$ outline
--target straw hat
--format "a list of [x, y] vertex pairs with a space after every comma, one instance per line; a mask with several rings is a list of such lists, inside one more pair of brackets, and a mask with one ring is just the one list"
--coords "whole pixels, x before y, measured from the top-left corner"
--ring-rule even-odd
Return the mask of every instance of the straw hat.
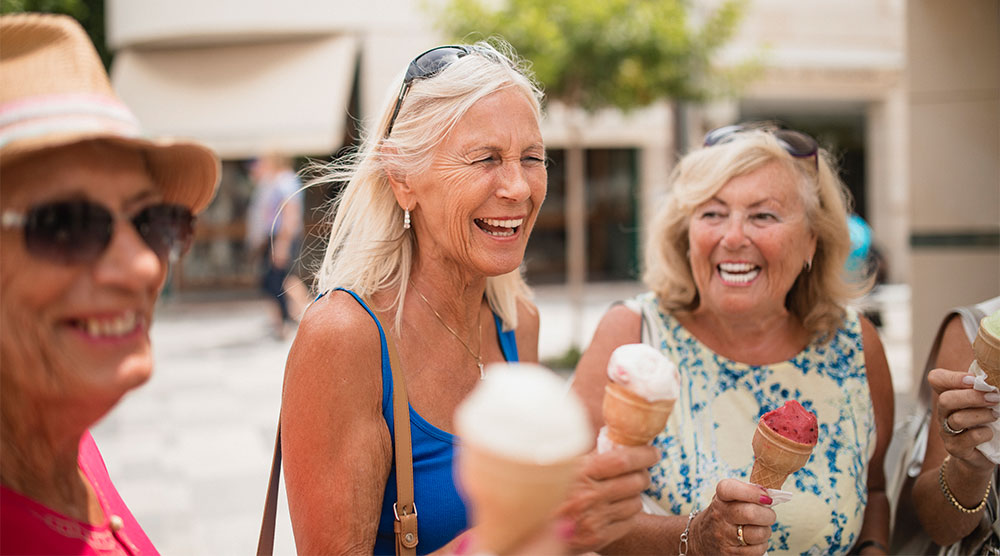
[[163, 190], [165, 200], [185, 205], [198, 212], [205, 208], [213, 198], [219, 180], [220, 168], [218, 158], [209, 148], [194, 142], [144, 137], [136, 118], [112, 90], [107, 74], [89, 37], [76, 21], [67, 16], [26, 13], [0, 17], [0, 164], [9, 164], [31, 153], [88, 140], [99, 139], [144, 151], [153, 179]]

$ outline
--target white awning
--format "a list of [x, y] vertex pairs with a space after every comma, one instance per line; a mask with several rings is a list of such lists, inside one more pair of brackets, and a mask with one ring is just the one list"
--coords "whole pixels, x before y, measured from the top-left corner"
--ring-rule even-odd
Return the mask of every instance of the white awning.
[[301, 40], [248, 44], [162, 49], [122, 50], [116, 56], [112, 70], [113, 84], [118, 93], [134, 112], [147, 134], [192, 138], [202, 141], [217, 150], [224, 159], [248, 158], [267, 151], [278, 151], [292, 155], [324, 155], [340, 148], [355, 74], [357, 39], [352, 36], [324, 37]]

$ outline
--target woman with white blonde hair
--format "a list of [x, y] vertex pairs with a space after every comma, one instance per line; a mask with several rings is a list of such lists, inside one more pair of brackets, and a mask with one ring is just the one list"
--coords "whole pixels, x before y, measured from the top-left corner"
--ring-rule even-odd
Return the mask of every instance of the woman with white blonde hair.
[[[608, 552], [683, 553], [884, 553], [888, 535], [888, 507], [882, 461], [892, 431], [893, 391], [884, 352], [875, 327], [846, 304], [862, 289], [845, 281], [843, 267], [850, 248], [846, 191], [824, 150], [810, 136], [797, 131], [757, 125], [735, 125], [710, 131], [703, 147], [685, 156], [675, 171], [669, 196], [649, 226], [644, 281], [651, 291], [610, 309], [602, 320], [577, 369], [574, 387], [589, 406], [593, 423], [602, 426], [601, 401], [609, 355], [619, 345], [643, 341], [660, 350], [679, 366], [682, 390], [665, 428], [653, 442], [664, 456], [651, 470], [652, 487], [646, 491], [664, 515], [650, 515]], [[818, 418], [818, 439], [810, 460], [783, 484], [794, 496], [784, 505], [772, 508], [772, 492], [747, 481], [754, 461], [751, 442], [760, 417], [794, 399]]]
[[[454, 410], [484, 376], [484, 365], [493, 361], [538, 361], [538, 314], [520, 272], [525, 246], [546, 193], [545, 149], [539, 128], [541, 93], [509, 48], [478, 44], [434, 48], [414, 58], [387, 100], [380, 120], [368, 133], [351, 166], [330, 169], [323, 181], [343, 183], [318, 280], [321, 297], [306, 311], [288, 359], [282, 404], [281, 439], [290, 511], [297, 548], [304, 553], [393, 552], [395, 542], [415, 544], [418, 554], [446, 548], [475, 550], [475, 535], [459, 535], [468, 528], [466, 509], [453, 480]], [[581, 549], [599, 548], [627, 531], [640, 508], [639, 493], [649, 482], [644, 470], [656, 460], [650, 448], [637, 448], [611, 456], [590, 457], [566, 515], [563, 540]], [[396, 537], [394, 525], [405, 531], [415, 510], [407, 503], [397, 506], [397, 470], [393, 451], [400, 442], [392, 395], [402, 380], [409, 404], [407, 424], [411, 430], [413, 489], [419, 529]], [[399, 348], [398, 365], [386, 356], [393, 344]]]

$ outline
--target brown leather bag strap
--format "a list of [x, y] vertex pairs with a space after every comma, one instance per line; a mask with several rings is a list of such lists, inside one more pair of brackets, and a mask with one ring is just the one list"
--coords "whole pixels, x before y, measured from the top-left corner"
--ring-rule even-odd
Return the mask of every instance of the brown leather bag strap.
[[414, 498], [411, 434], [409, 415], [409, 406], [402, 369], [394, 342], [386, 332], [385, 337], [388, 350], [393, 380], [394, 445], [396, 469], [397, 500], [394, 504], [396, 547], [396, 555], [415, 555], [415, 549], [418, 543], [417, 514]]
[[267, 494], [257, 548], [257, 556], [271, 556], [273, 552], [279, 480], [281, 468], [280, 419], [280, 413], [278, 423]]

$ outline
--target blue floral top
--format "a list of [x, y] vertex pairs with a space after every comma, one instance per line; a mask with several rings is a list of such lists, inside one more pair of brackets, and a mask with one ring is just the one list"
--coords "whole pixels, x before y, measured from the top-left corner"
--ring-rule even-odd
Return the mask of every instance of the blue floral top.
[[748, 365], [717, 355], [688, 332], [673, 316], [661, 312], [654, 294], [646, 292], [627, 304], [641, 311], [650, 342], [678, 365], [682, 391], [663, 432], [653, 442], [665, 457], [651, 469], [652, 486], [646, 493], [671, 514], [680, 515], [709, 506], [717, 483], [724, 478], [748, 479], [753, 463], [751, 440], [760, 416], [793, 398], [818, 416], [819, 441], [806, 465], [789, 477], [782, 488], [793, 493], [791, 501], [775, 506], [777, 517], [769, 547], [769, 553], [808, 554], [846, 554], [854, 544], [862, 526], [867, 496], [868, 464], [875, 447], [875, 424], [864, 359], [860, 322], [856, 312], [849, 310], [830, 343], [813, 342], [791, 360], [769, 365]]

